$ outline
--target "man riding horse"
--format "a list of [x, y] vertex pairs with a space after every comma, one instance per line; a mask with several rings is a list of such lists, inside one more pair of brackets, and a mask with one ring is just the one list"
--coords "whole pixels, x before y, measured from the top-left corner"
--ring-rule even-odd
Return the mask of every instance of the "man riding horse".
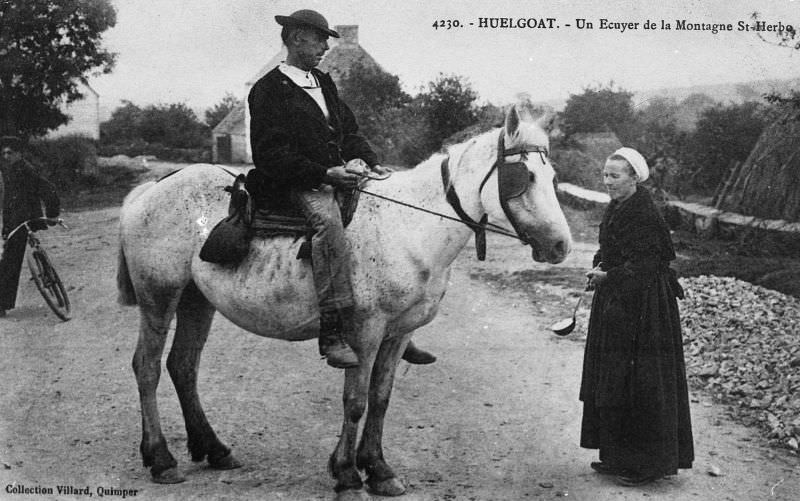
[[[361, 178], [345, 169], [344, 163], [359, 158], [378, 174], [387, 173], [368, 143], [359, 133], [355, 117], [347, 105], [339, 98], [336, 86], [330, 76], [316, 68], [328, 48], [328, 37], [339, 38], [339, 34], [330, 28], [322, 15], [312, 10], [299, 10], [288, 16], [274, 16], [282, 28], [281, 36], [288, 53], [285, 61], [261, 78], [253, 87], [248, 97], [251, 120], [251, 146], [255, 168], [248, 174], [246, 186], [258, 207], [278, 212], [300, 210], [314, 231], [312, 239], [312, 266], [320, 313], [319, 351], [331, 367], [346, 368], [358, 366], [358, 357], [343, 338], [350, 323], [354, 304], [350, 273], [348, 248], [339, 207], [334, 195], [336, 189], [354, 189]], [[417, 348], [410, 342], [402, 357], [411, 363], [422, 364], [435, 362], [434, 356]]]

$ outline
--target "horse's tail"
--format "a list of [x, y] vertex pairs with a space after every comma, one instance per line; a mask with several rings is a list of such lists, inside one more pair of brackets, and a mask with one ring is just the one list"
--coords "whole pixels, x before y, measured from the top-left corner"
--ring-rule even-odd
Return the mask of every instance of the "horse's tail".
[[[133, 284], [131, 279], [129, 270], [122, 243], [120, 243], [118, 254], [117, 280], [118, 296], [118, 304], [125, 306], [134, 306], [138, 304]], [[137, 186], [126, 195], [122, 204], [122, 210], [124, 210], [128, 204], [137, 198], [148, 189], [155, 184], [155, 181], [150, 181]]]
[[133, 284], [131, 280], [126, 258], [122, 246], [120, 245], [118, 253], [117, 283], [118, 291], [118, 304], [125, 306], [133, 306], [138, 305]]

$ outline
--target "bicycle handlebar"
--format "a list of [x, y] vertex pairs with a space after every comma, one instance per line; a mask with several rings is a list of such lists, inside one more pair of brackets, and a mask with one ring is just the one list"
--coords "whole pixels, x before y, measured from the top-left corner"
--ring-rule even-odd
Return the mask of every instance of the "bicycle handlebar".
[[5, 239], [10, 239], [17, 231], [24, 227], [30, 232], [34, 232], [36, 231], [30, 228], [29, 223], [36, 221], [43, 221], [47, 223], [51, 223], [59, 225], [65, 229], [69, 228], [64, 224], [63, 219], [59, 218], [38, 217], [36, 218], [29, 219], [23, 222], [11, 231]]

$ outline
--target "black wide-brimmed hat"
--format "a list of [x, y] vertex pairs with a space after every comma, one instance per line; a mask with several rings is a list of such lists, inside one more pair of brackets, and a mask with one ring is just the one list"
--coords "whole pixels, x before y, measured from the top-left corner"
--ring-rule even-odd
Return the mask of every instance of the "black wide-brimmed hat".
[[307, 9], [303, 9], [295, 12], [288, 16], [275, 15], [275, 19], [277, 23], [283, 26], [309, 26], [315, 28], [332, 37], [340, 39], [340, 35], [335, 31], [329, 28], [327, 20], [319, 13], [313, 10]]

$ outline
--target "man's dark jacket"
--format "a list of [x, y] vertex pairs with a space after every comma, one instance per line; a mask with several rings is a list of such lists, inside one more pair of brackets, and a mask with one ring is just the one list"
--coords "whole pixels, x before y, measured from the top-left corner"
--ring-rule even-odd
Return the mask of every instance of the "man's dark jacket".
[[363, 137], [358, 132], [358, 127], [352, 111], [339, 97], [335, 84], [329, 75], [316, 69], [311, 70], [321, 86], [330, 115], [329, 121], [312, 97], [276, 67], [255, 83], [248, 97], [251, 120], [250, 129], [253, 160], [255, 167], [248, 175], [246, 186], [258, 205], [274, 208], [292, 208], [289, 193], [293, 190], [309, 190], [320, 186], [329, 167], [340, 165], [352, 159], [360, 158], [372, 167], [378, 163], [377, 156]]
[[[2, 167], [2, 179], [4, 186], [3, 217], [3, 225], [2, 234], [6, 235], [21, 223], [29, 219], [43, 216], [42, 203], [45, 207], [45, 216], [50, 217], [57, 217], [60, 212], [60, 201], [53, 185], [41, 177], [23, 159], [11, 164]], [[40, 228], [44, 225], [34, 224], [34, 228]]]

